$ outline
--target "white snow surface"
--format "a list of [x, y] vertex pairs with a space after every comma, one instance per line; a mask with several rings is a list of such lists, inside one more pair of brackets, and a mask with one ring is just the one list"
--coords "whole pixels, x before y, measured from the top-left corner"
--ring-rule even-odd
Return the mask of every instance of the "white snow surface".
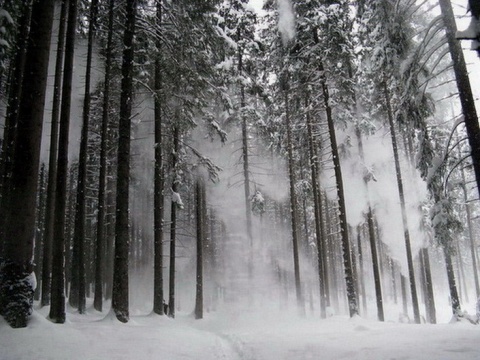
[[0, 360], [58, 360], [155, 359], [178, 360], [188, 359], [203, 360], [297, 360], [318, 359], [329, 360], [346, 359], [385, 360], [390, 359], [480, 360], [480, 350], [478, 343], [480, 328], [467, 322], [446, 323], [434, 325], [426, 324], [419, 325], [389, 321], [384, 323], [359, 317], [335, 316], [322, 320], [315, 316], [300, 317], [285, 310], [278, 312], [278, 305], [253, 311], [255, 304], [241, 309], [225, 311], [221, 309], [206, 314], [205, 319], [195, 321], [191, 314], [179, 313], [175, 319], [151, 314], [133, 314], [127, 324], [119, 323], [111, 313], [99, 313], [90, 308], [85, 316], [69, 310], [66, 324], [54, 324], [47, 320], [48, 307], [35, 310], [28, 327], [23, 329], [11, 329], [4, 320], [0, 319]]

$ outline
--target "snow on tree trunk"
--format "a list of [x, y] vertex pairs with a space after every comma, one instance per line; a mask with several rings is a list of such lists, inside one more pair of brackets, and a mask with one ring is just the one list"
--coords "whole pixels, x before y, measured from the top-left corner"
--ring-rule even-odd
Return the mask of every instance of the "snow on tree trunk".
[[117, 186], [115, 241], [114, 271], [112, 301], [112, 308], [117, 318], [121, 322], [129, 322], [129, 285], [128, 278], [130, 234], [129, 229], [129, 195], [131, 120], [133, 96], [134, 48], [134, 41], [137, 0], [126, 0], [126, 20], [123, 43], [122, 80], [121, 84], [120, 107], [120, 119], [119, 124]]
[[0, 263], [0, 313], [12, 327], [27, 327], [28, 317], [32, 309], [34, 290], [29, 278], [33, 268], [32, 260], [35, 231], [36, 194], [38, 183], [38, 176], [44, 107], [49, 57], [49, 52], [54, 9], [54, 1], [50, 0], [34, 1], [31, 22], [31, 31], [27, 47], [27, 54], [22, 85], [22, 96], [20, 100], [17, 128], [17, 136], [13, 161], [10, 189], [6, 198], [5, 208], [6, 224], [4, 236], [5, 246]]

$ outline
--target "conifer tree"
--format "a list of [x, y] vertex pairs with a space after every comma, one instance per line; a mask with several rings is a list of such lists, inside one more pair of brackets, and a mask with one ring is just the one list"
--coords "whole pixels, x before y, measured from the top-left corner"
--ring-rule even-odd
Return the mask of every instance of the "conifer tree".
[[129, 296], [128, 291], [129, 287], [128, 276], [130, 234], [129, 225], [130, 148], [131, 130], [131, 121], [133, 98], [133, 81], [134, 59], [135, 50], [133, 40], [134, 41], [137, 6], [137, 0], [126, 0], [126, 24], [123, 38], [122, 77], [120, 103], [120, 120], [119, 127], [117, 175], [116, 192], [117, 196], [116, 203], [115, 246], [114, 271], [112, 301], [112, 308], [117, 318], [121, 322], [129, 322]]
[[11, 180], [11, 186], [5, 204], [6, 211], [5, 246], [0, 265], [0, 313], [13, 328], [26, 327], [32, 308], [34, 291], [30, 278], [33, 267], [32, 260], [35, 231], [35, 211], [43, 117], [50, 46], [55, 1], [51, 0], [33, 1], [32, 15], [29, 39], [27, 44], [26, 59], [22, 84], [22, 96], [20, 100], [17, 129], [17, 139], [15, 143]]

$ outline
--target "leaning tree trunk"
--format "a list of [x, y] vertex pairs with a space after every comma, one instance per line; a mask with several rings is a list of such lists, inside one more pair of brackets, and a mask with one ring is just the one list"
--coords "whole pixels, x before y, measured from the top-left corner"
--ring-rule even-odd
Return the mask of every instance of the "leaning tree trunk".
[[100, 161], [98, 193], [97, 228], [95, 255], [95, 279], [94, 308], [98, 311], [102, 311], [103, 307], [103, 290], [105, 279], [105, 266], [106, 230], [106, 187], [107, 165], [108, 126], [109, 119], [110, 82], [112, 63], [112, 40], [113, 36], [114, 0], [109, 0], [109, 11], [108, 30], [106, 54], [105, 68], [104, 89], [102, 111], [101, 142], [100, 145]]
[[[470, 203], [468, 201], [468, 195], [464, 168], [462, 167], [460, 171], [462, 180], [461, 185], [465, 207], [466, 216], [468, 233], [468, 241], [470, 250], [470, 254], [472, 259], [472, 270], [474, 277], [476, 296], [477, 299], [480, 298], [480, 286], [478, 272], [477, 258], [475, 248], [475, 238], [473, 233], [472, 214]], [[461, 156], [461, 148], [459, 148], [459, 156]]]
[[85, 266], [86, 208], [86, 192], [87, 170], [88, 142], [88, 134], [90, 118], [90, 108], [91, 98], [90, 91], [93, 43], [95, 32], [96, 20], [98, 4], [98, 0], [93, 0], [90, 5], [90, 14], [88, 36], [87, 55], [85, 81], [85, 89], [83, 107], [83, 120], [79, 152], [79, 160], [77, 186], [75, 220], [73, 242], [74, 263], [77, 267], [73, 272], [76, 276], [75, 282], [72, 281], [72, 286], [70, 292], [70, 298], [74, 299], [78, 308], [79, 314], [84, 314], [86, 309], [86, 279]]
[[157, 53], [155, 63], [154, 104], [155, 130], [155, 145], [154, 154], [155, 158], [154, 177], [154, 290], [153, 311], [157, 314], [164, 315], [164, 308], [163, 304], [164, 300], [163, 287], [163, 237], [164, 195], [163, 152], [162, 129], [162, 77], [160, 56], [162, 43], [161, 38], [162, 4], [162, 0], [157, 0], [156, 5], [157, 9], [156, 18]]
[[456, 26], [455, 19], [450, 0], [439, 0], [440, 7], [443, 17], [447, 40], [451, 57], [453, 61], [453, 67], [466, 129], [471, 152], [472, 162], [476, 180], [477, 188], [480, 195], [480, 131], [474, 98], [472, 92], [467, 69], [461, 46], [455, 35], [457, 30]]
[[64, 262], [65, 242], [65, 229], [68, 167], [68, 148], [70, 117], [72, 82], [74, 59], [75, 37], [77, 15], [77, 0], [72, 0], [69, 5], [67, 30], [66, 37], [64, 67], [60, 121], [57, 166], [56, 191], [54, 210], [55, 208], [52, 254], [52, 274], [50, 318], [54, 323], [65, 323], [65, 266]]
[[301, 315], [305, 315], [305, 304], [301, 286], [298, 243], [298, 208], [295, 188], [296, 180], [293, 155], [293, 143], [291, 125], [289, 103], [289, 81], [287, 74], [283, 84], [285, 114], [287, 137], [288, 167], [290, 190], [290, 212], [291, 220], [292, 242], [293, 250], [294, 272], [296, 294], [297, 306], [298, 310]]
[[116, 190], [117, 194], [116, 203], [115, 246], [114, 268], [112, 302], [112, 308], [117, 318], [121, 322], [128, 322], [129, 318], [129, 299], [128, 295], [129, 285], [128, 279], [129, 251], [129, 193], [130, 159], [131, 120], [133, 89], [134, 53], [134, 41], [137, 0], [126, 0], [126, 21], [123, 39], [122, 79], [121, 84], [119, 130], [117, 165], [118, 165]]
[[389, 90], [386, 81], [383, 82], [383, 87], [388, 118], [395, 165], [398, 190], [399, 193], [405, 242], [410, 286], [414, 316], [414, 320], [416, 323], [420, 323], [420, 316], [418, 300], [416, 288], [415, 273], [413, 261], [413, 256], [411, 248], [410, 235], [408, 227], [407, 216], [404, 191], [403, 186], [403, 182], [398, 151], [395, 126], [394, 127], [393, 115]]
[[328, 88], [325, 77], [323, 64], [319, 63], [319, 69], [321, 73], [321, 84], [324, 101], [330, 139], [331, 144], [332, 154], [336, 183], [339, 211], [341, 239], [344, 265], [345, 277], [349, 313], [351, 317], [358, 314], [357, 292], [354, 279], [350, 245], [349, 241], [348, 226], [346, 214], [345, 197], [343, 187], [343, 181], [339, 155], [331, 106], [330, 105], [330, 98]]
[[54, 8], [54, 0], [34, 1], [33, 7], [29, 40], [27, 46], [27, 53], [22, 84], [22, 95], [20, 100], [15, 147], [11, 177], [11, 186], [6, 201], [5, 213], [6, 219], [4, 251], [0, 274], [0, 313], [13, 328], [27, 327], [28, 317], [32, 310], [34, 290], [29, 278], [33, 268], [32, 260], [35, 231], [35, 210], [42, 130], [50, 45]]

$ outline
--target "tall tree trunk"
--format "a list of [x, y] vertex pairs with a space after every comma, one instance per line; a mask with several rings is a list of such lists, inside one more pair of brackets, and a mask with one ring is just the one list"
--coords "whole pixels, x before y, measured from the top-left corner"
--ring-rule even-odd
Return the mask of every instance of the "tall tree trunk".
[[71, 283], [72, 257], [71, 245], [72, 241], [72, 230], [74, 222], [74, 216], [75, 202], [73, 199], [75, 198], [76, 186], [75, 182], [76, 174], [76, 168], [73, 166], [71, 166], [68, 171], [69, 172], [68, 189], [68, 199], [66, 207], [66, 214], [65, 237], [65, 293], [69, 293], [69, 288]]
[[414, 320], [416, 323], [420, 323], [420, 316], [418, 300], [416, 286], [414, 265], [413, 262], [413, 256], [411, 248], [410, 235], [408, 227], [407, 215], [403, 185], [402, 173], [401, 172], [395, 128], [394, 123], [389, 90], [386, 81], [383, 82], [383, 87], [388, 118], [395, 165], [398, 190], [399, 193], [401, 209], [405, 243], [410, 285], [414, 316]]
[[95, 260], [95, 281], [94, 308], [98, 311], [102, 311], [103, 307], [103, 288], [105, 280], [105, 275], [106, 225], [106, 196], [107, 158], [108, 136], [109, 112], [110, 90], [110, 81], [112, 65], [112, 48], [113, 30], [114, 8], [115, 3], [114, 0], [109, 0], [109, 11], [108, 30], [106, 54], [105, 68], [104, 89], [102, 109], [101, 143], [100, 156], [100, 167], [99, 172], [97, 224]]
[[170, 244], [170, 252], [169, 259], [170, 257], [169, 276], [169, 291], [168, 316], [175, 318], [175, 282], [176, 248], [176, 241], [177, 203], [173, 198], [178, 192], [178, 183], [176, 177], [178, 162], [178, 156], [180, 136], [178, 126], [175, 126], [173, 133], [174, 146], [172, 160], [172, 167], [174, 176], [172, 186], [172, 190], [173, 194], [172, 198], [171, 207]]
[[339, 207], [340, 227], [342, 248], [347, 296], [350, 317], [358, 314], [357, 292], [354, 279], [350, 245], [349, 239], [347, 218], [346, 213], [345, 199], [343, 187], [343, 181], [337, 144], [334, 124], [330, 102], [329, 92], [324, 73], [324, 68], [322, 63], [319, 64], [319, 69], [321, 73], [321, 84], [324, 101], [330, 139], [331, 145], [333, 162], [336, 181], [336, 187]]
[[[320, 199], [320, 189], [318, 181], [317, 154], [313, 137], [313, 129], [310, 112], [307, 111], [306, 116], [310, 164], [311, 180], [313, 193], [315, 217], [315, 228], [317, 252], [317, 260], [319, 284], [320, 300], [320, 314], [321, 318], [326, 318], [325, 273], [324, 254], [325, 250], [325, 232], [323, 228], [322, 215], [322, 211]], [[305, 106], [308, 110], [310, 104], [309, 103], [308, 94], [307, 96]]]
[[64, 67], [60, 121], [57, 168], [56, 192], [54, 210], [55, 208], [52, 254], [52, 274], [50, 318], [54, 323], [65, 323], [65, 267], [64, 263], [65, 243], [66, 195], [68, 167], [68, 148], [70, 117], [72, 82], [74, 63], [75, 36], [77, 20], [77, 0], [72, 0], [69, 5], [68, 16], [68, 22], [66, 32], [66, 37]]
[[[370, 202], [369, 188], [368, 181], [365, 177], [365, 185], [367, 193], [368, 208], [367, 215], [367, 220], [369, 240], [371, 254], [372, 260], [372, 268], [373, 270], [377, 310], [377, 317], [379, 321], [384, 321], [383, 299], [381, 281], [379, 263], [375, 234], [374, 217]], [[362, 138], [360, 130], [357, 125], [355, 132], [357, 138], [359, 150], [359, 154], [362, 161], [365, 162], [365, 157]]]
[[[244, 185], [246, 220], [246, 227], [248, 240], [249, 252], [248, 266], [249, 278], [253, 279], [253, 241], [252, 218], [251, 204], [250, 183], [249, 158], [248, 139], [247, 119], [245, 115], [245, 108], [246, 104], [244, 84], [241, 81], [240, 88], [240, 111], [242, 135], [242, 151], [243, 165]], [[243, 75], [243, 48], [239, 45], [238, 52], [238, 71], [240, 75]], [[240, 28], [238, 31], [238, 38], [240, 38]]]
[[[466, 284], [464, 267], [460, 246], [459, 240], [458, 238], [454, 240], [455, 244], [455, 248], [456, 252], [455, 251], [457, 261], [456, 262], [458, 270], [457, 272], [458, 276], [458, 287], [460, 298], [460, 299], [464, 299], [468, 304], [469, 300], [468, 291]], [[462, 293], [462, 288], [464, 289], [463, 294]]]
[[112, 307], [119, 322], [128, 322], [129, 318], [129, 302], [128, 291], [129, 287], [128, 276], [129, 254], [129, 194], [130, 160], [131, 116], [132, 109], [134, 57], [134, 41], [137, 0], [126, 0], [126, 21], [123, 42], [122, 75], [120, 102], [120, 111], [119, 130], [117, 183], [116, 188], [117, 195], [116, 204], [115, 245], [114, 269], [112, 303]]
[[[10, 64], [10, 77], [8, 93], [8, 100], [3, 133], [2, 150], [0, 154], [0, 195], [5, 195], [8, 190], [8, 180], [11, 174], [17, 129], [19, 109], [19, 105], [22, 94], [22, 84], [26, 58], [26, 47], [28, 39], [31, 14], [31, 6], [30, 1], [23, 0], [20, 8], [21, 14], [18, 20], [17, 37], [15, 44], [15, 54]], [[3, 234], [5, 216], [0, 217], [0, 251], [2, 250], [1, 243], [4, 237]], [[1, 201], [0, 206], [3, 206]]]
[[75, 220], [73, 242], [76, 268], [74, 272], [77, 277], [76, 281], [72, 283], [72, 287], [70, 291], [70, 298], [75, 299], [77, 303], [79, 313], [84, 315], [86, 308], [86, 280], [85, 265], [86, 211], [86, 193], [88, 144], [88, 134], [90, 118], [90, 112], [91, 94], [90, 96], [93, 43], [95, 34], [96, 20], [98, 5], [98, 0], [93, 0], [90, 5], [90, 14], [88, 34], [87, 55], [85, 81], [85, 89], [83, 107], [83, 120], [79, 152], [79, 163], [77, 185]]
[[162, 89], [163, 85], [162, 81], [161, 64], [160, 58], [161, 54], [161, 40], [162, 4], [162, 0], [156, 0], [156, 21], [157, 51], [155, 63], [155, 81], [154, 88], [155, 92], [154, 103], [155, 131], [155, 143], [154, 194], [154, 298], [153, 311], [157, 314], [164, 315], [163, 270], [163, 229], [164, 225], [163, 221], [164, 213], [164, 185], [163, 160], [162, 121], [162, 102], [163, 96]]
[[295, 189], [296, 181], [293, 153], [293, 143], [291, 126], [289, 102], [289, 80], [287, 74], [283, 85], [285, 113], [287, 136], [288, 167], [290, 190], [290, 204], [291, 226], [293, 251], [294, 271], [297, 307], [300, 314], [305, 316], [305, 307], [304, 298], [301, 285], [298, 243], [298, 207], [296, 193]]
[[422, 268], [423, 268], [425, 283], [426, 292], [425, 293], [425, 299], [427, 314], [427, 320], [429, 323], [436, 324], [436, 315], [434, 295], [433, 288], [433, 284], [430, 265], [430, 259], [429, 254], [427, 248], [421, 248], [420, 255], [422, 259], [423, 264]]
[[439, 0], [441, 10], [444, 22], [447, 40], [451, 57], [453, 61], [453, 67], [465, 124], [466, 129], [471, 152], [472, 161], [478, 190], [480, 195], [480, 131], [474, 98], [472, 92], [467, 69], [461, 46], [459, 42], [455, 37], [457, 29], [455, 19], [450, 0]]
[[204, 282], [203, 269], [203, 260], [204, 262], [203, 252], [205, 240], [205, 212], [206, 210], [204, 194], [205, 194], [204, 189], [205, 185], [202, 179], [198, 178], [196, 182], [195, 192], [196, 196], [196, 248], [197, 252], [196, 257], [196, 288], [195, 309], [194, 311], [196, 319], [203, 319], [203, 286]]
[[452, 261], [451, 255], [447, 249], [443, 247], [446, 268], [450, 294], [450, 299], [452, 310], [453, 316], [456, 317], [461, 314], [461, 310], [460, 301], [457, 290], [454, 271]]
[[48, 178], [46, 208], [44, 243], [42, 274], [42, 291], [40, 303], [42, 307], [50, 304], [51, 288], [52, 252], [55, 206], [57, 168], [58, 142], [58, 123], [60, 111], [60, 106], [62, 79], [62, 73], [64, 57], [66, 22], [68, 7], [68, 0], [63, 0], [61, 6], [58, 35], [57, 52], [56, 58], [52, 108], [49, 154]]
[[34, 248], [35, 252], [34, 259], [35, 266], [34, 267], [34, 271], [37, 278], [37, 286], [35, 290], [35, 295], [34, 299], [39, 301], [40, 295], [40, 288], [38, 284], [42, 282], [41, 272], [42, 260], [43, 243], [43, 239], [45, 224], [45, 198], [46, 200], [45, 191], [45, 165], [43, 162], [40, 171], [40, 176], [38, 194], [37, 217], [36, 225], [35, 244]]
[[[468, 234], [468, 239], [470, 254], [472, 261], [472, 270], [474, 277], [476, 296], [477, 299], [480, 298], [480, 285], [479, 281], [477, 259], [475, 249], [475, 238], [473, 233], [472, 214], [470, 204], [468, 201], [468, 193], [467, 191], [465, 173], [463, 167], [460, 169], [462, 181], [461, 184], [465, 206]], [[461, 157], [461, 151], [459, 148], [459, 154]]]
[[22, 85], [22, 95], [20, 101], [17, 128], [17, 139], [13, 158], [10, 188], [5, 204], [5, 214], [6, 220], [3, 259], [0, 274], [0, 313], [13, 328], [26, 327], [32, 306], [34, 292], [31, 283], [28, 279], [33, 269], [32, 259], [35, 230], [35, 210], [43, 119], [49, 57], [50, 44], [54, 10], [54, 1], [50, 0], [34, 1], [32, 13], [31, 25]]
[[365, 281], [365, 271], [363, 254], [362, 245], [362, 227], [360, 224], [357, 228], [357, 245], [358, 249], [357, 250], [358, 254], [359, 270], [357, 273], [357, 277], [358, 279], [357, 283], [360, 289], [361, 289], [362, 303], [363, 316], [367, 316], [367, 299]]

